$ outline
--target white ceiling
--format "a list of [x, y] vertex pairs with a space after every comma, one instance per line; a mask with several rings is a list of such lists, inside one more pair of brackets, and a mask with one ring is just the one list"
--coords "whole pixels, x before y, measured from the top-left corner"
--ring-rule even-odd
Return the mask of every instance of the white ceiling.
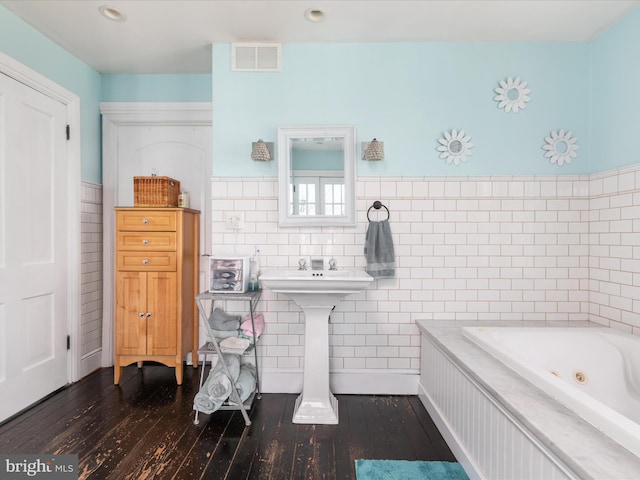
[[[638, 5], [640, 1], [622, 0], [289, 0], [0, 0], [2, 5], [100, 73], [211, 73], [211, 44], [247, 41], [272, 41], [285, 43], [417, 42], [440, 41], [587, 41], [593, 39]], [[126, 20], [121, 22], [108, 21], [100, 15], [98, 9], [104, 3], [125, 12]], [[313, 24], [305, 19], [304, 12], [310, 8], [323, 10], [326, 14], [324, 21]]]

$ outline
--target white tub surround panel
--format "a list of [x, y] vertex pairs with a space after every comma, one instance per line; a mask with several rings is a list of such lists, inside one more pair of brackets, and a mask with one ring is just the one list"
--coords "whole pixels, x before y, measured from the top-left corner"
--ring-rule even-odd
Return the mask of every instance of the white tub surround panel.
[[[562, 478], [587, 479], [635, 479], [640, 469], [640, 459], [603, 434], [480, 348], [463, 337], [460, 330], [462, 326], [492, 326], [507, 325], [533, 327], [550, 325], [543, 322], [442, 322], [425, 320], [417, 322], [422, 334], [422, 368], [420, 386], [420, 398], [457, 457], [472, 478], [503, 479], [558, 479]], [[561, 327], [598, 325], [590, 322], [556, 322]]]
[[83, 182], [81, 190], [82, 199], [81, 240], [81, 289], [81, 355], [80, 378], [101, 367], [102, 335], [102, 286], [103, 280], [102, 253], [102, 186]]

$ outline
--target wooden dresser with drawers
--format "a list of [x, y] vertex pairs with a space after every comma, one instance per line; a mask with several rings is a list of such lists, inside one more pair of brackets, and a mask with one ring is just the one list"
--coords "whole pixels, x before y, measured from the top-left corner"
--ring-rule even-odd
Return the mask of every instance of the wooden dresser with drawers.
[[199, 211], [181, 208], [164, 208], [116, 207], [115, 338], [114, 383], [119, 383], [123, 367], [136, 362], [140, 368], [144, 361], [153, 361], [175, 368], [176, 382], [182, 385], [183, 363], [188, 352], [196, 355], [198, 344], [198, 319], [195, 298], [198, 293], [199, 259]]

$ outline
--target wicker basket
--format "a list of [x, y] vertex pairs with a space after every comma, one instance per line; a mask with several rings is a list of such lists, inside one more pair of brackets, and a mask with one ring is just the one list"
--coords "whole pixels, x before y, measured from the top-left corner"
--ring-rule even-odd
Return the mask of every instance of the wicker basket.
[[148, 176], [144, 177], [134, 177], [134, 207], [178, 207], [178, 197], [180, 190], [180, 182], [169, 177], [163, 176]]

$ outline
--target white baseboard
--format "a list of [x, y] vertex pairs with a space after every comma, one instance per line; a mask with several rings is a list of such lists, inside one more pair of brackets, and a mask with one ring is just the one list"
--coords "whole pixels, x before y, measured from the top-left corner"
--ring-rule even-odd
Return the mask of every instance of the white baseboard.
[[80, 365], [79, 378], [82, 378], [89, 374], [102, 367], [102, 349], [100, 348], [81, 357], [80, 361]]
[[[359, 370], [341, 370], [330, 373], [330, 389], [335, 394], [404, 395], [416, 395], [418, 391], [419, 372], [410, 370], [389, 370], [381, 371]], [[261, 391], [265, 393], [301, 393], [303, 384], [303, 373], [301, 369], [261, 369]]]

